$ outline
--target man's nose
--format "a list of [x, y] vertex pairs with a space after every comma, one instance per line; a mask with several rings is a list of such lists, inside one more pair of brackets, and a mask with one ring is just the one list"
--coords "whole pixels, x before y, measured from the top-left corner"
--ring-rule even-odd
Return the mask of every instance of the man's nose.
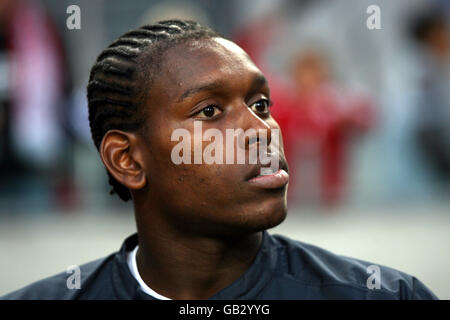
[[260, 117], [248, 107], [246, 105], [242, 117], [243, 117], [242, 122], [242, 129], [246, 132], [250, 129], [255, 130], [255, 134], [245, 135], [245, 143], [246, 149], [250, 148], [253, 144], [266, 142], [265, 146], [269, 146], [271, 142], [271, 128], [266, 121]]

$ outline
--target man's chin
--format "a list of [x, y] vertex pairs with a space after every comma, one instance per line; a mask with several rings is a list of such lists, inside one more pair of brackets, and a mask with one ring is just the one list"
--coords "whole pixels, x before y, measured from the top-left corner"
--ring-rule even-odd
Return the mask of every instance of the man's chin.
[[264, 218], [265, 219], [261, 219], [261, 223], [259, 227], [260, 230], [265, 230], [276, 227], [284, 221], [287, 215], [287, 209], [286, 205], [280, 205], [273, 208], [270, 213], [267, 214]]
[[269, 199], [272, 201], [266, 201], [262, 203], [258, 204], [258, 206], [254, 208], [250, 208], [247, 210], [247, 214], [243, 221], [242, 229], [246, 230], [248, 232], [254, 232], [266, 230], [277, 226], [282, 223], [285, 219], [287, 215], [287, 205], [285, 200]]

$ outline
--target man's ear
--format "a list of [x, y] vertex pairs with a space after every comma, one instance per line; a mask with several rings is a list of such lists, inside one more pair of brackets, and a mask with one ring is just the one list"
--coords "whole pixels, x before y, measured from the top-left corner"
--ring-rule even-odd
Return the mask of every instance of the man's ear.
[[138, 147], [138, 136], [134, 133], [126, 132], [118, 130], [109, 130], [104, 136], [99, 150], [103, 162], [110, 174], [120, 183], [129, 189], [135, 190], [142, 189], [146, 183], [146, 174], [144, 164], [144, 158], [141, 151]]

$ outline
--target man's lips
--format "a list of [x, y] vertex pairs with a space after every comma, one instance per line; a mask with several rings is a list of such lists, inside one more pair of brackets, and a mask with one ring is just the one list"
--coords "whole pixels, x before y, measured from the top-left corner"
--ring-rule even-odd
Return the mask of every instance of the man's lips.
[[[287, 165], [284, 159], [280, 158], [278, 170], [274, 169], [272, 173], [270, 173], [271, 169], [270, 165], [255, 165], [246, 180], [254, 186], [261, 188], [268, 189], [273, 189], [282, 187], [286, 185], [289, 181], [289, 177]], [[268, 174], [262, 174], [262, 171], [268, 171]]]
[[[251, 166], [251, 169], [246, 176], [245, 180], [250, 180], [259, 176], [261, 176], [262, 171], [270, 171], [271, 167], [271, 163], [270, 162], [267, 164], [263, 165], [259, 163]], [[278, 167], [274, 169], [272, 173], [276, 173], [274, 172], [279, 170], [277, 169], [282, 169], [288, 173], [289, 172], [286, 160], [285, 160], [284, 156], [279, 156], [279, 157]]]
[[289, 176], [287, 172], [283, 169], [279, 169], [279, 170], [271, 174], [265, 175], [260, 175], [249, 180], [248, 179], [249, 184], [250, 182], [253, 186], [265, 189], [275, 189], [283, 187], [287, 184], [289, 180]]

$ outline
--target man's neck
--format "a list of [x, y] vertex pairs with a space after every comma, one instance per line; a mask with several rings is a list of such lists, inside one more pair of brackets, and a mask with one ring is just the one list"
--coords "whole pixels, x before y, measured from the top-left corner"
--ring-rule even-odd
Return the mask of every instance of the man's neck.
[[139, 274], [147, 285], [160, 294], [173, 299], [207, 299], [236, 281], [251, 265], [262, 243], [263, 233], [259, 232], [232, 238], [213, 238], [202, 236], [184, 235], [180, 233], [171, 233], [163, 228], [149, 227], [140, 228], [138, 223], [139, 237], [139, 247], [136, 258]]

